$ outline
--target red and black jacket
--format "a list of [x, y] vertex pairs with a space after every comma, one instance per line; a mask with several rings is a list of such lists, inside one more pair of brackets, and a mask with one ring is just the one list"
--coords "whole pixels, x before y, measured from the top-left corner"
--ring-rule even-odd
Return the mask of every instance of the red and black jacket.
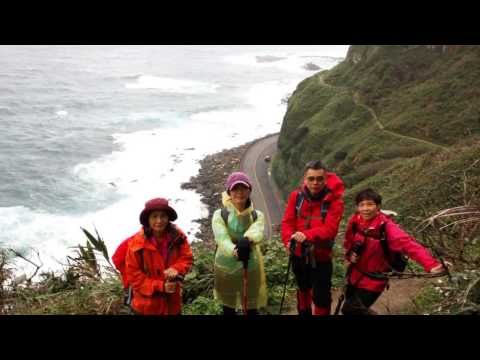
[[[297, 231], [304, 233], [308, 242], [313, 244], [315, 257], [317, 261], [324, 262], [331, 260], [333, 243], [338, 232], [340, 222], [344, 212], [344, 203], [343, 199], [344, 189], [344, 185], [341, 179], [335, 173], [327, 172], [327, 177], [324, 196], [319, 199], [313, 199], [305, 185], [290, 194], [282, 222], [281, 227], [282, 240], [285, 246], [289, 247], [290, 238]], [[300, 246], [296, 246], [295, 256], [301, 256], [301, 251]], [[303, 201], [299, 204], [299, 197], [303, 197]]]

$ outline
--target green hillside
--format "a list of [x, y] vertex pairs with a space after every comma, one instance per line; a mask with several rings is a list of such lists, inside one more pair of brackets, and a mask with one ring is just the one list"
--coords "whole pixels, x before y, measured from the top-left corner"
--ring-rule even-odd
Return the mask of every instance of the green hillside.
[[383, 194], [385, 208], [398, 211], [401, 215], [399, 221], [408, 226], [418, 225], [417, 219], [429, 213], [464, 203], [464, 175], [468, 177], [469, 197], [480, 191], [480, 164], [472, 165], [480, 156], [480, 46], [376, 45], [352, 45], [345, 60], [331, 70], [321, 72], [303, 81], [289, 99], [287, 112], [282, 125], [279, 142], [279, 151], [273, 162], [273, 174], [285, 195], [299, 184], [304, 163], [312, 159], [323, 159], [330, 169], [338, 173], [346, 183], [347, 216], [353, 211], [352, 198], [359, 189], [372, 186]]

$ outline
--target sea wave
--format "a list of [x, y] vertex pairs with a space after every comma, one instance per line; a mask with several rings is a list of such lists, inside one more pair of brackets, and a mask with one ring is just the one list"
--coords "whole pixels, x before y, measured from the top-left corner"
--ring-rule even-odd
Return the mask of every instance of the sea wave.
[[298, 53], [294, 54], [286, 53], [264, 54], [254, 53], [245, 53], [247, 54], [233, 55], [224, 57], [222, 61], [237, 65], [250, 66], [262, 68], [266, 68], [271, 67], [295, 73], [304, 74], [314, 68], [323, 69], [328, 69], [339, 63], [344, 58], [319, 55], [315, 53]]
[[204, 82], [189, 80], [152, 76], [146, 75], [142, 75], [137, 78], [135, 82], [125, 84], [125, 87], [131, 89], [157, 89], [169, 93], [190, 94], [213, 93], [217, 92], [218, 85]]
[[16, 114], [15, 112], [8, 107], [4, 106], [0, 106], [0, 115], [7, 115], [12, 116]]

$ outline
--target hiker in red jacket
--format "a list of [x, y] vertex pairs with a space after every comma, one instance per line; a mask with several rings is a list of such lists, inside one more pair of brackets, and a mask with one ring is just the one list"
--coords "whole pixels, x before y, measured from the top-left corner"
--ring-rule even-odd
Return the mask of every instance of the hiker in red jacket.
[[150, 315], [177, 315], [181, 314], [182, 299], [181, 294], [181, 282], [186, 274], [191, 268], [193, 261], [192, 252], [186, 236], [177, 226], [170, 222], [177, 220], [177, 215], [174, 209], [170, 207], [167, 200], [162, 198], [157, 198], [148, 201], [140, 215], [140, 222], [143, 226], [141, 230], [121, 244], [114, 255], [114, 264], [122, 273], [122, 279], [125, 287], [130, 286], [133, 291], [131, 306], [133, 312], [137, 314]]
[[[311, 161], [305, 166], [302, 186], [290, 194], [281, 227], [282, 239], [287, 249], [288, 256], [292, 256], [292, 268], [296, 278], [297, 286], [297, 307], [299, 315], [312, 315], [312, 299], [313, 301], [313, 315], [329, 315], [331, 304], [332, 250], [344, 209], [343, 195], [344, 187], [342, 180], [335, 174], [327, 171], [321, 161]], [[290, 255], [290, 244], [294, 245], [294, 253]]]
[[371, 189], [365, 189], [357, 194], [355, 199], [356, 205], [356, 212], [348, 221], [344, 244], [346, 261], [348, 265], [347, 276], [347, 284], [344, 304], [341, 311], [345, 315], [365, 315], [374, 313], [368, 308], [376, 301], [388, 284], [388, 279], [379, 278], [372, 273], [388, 272], [396, 267], [403, 269], [407, 263], [398, 260], [402, 253], [421, 265], [426, 272], [437, 273], [445, 271], [442, 265], [422, 246], [412, 237], [405, 232], [389, 217], [380, 211], [382, 199], [378, 193]]

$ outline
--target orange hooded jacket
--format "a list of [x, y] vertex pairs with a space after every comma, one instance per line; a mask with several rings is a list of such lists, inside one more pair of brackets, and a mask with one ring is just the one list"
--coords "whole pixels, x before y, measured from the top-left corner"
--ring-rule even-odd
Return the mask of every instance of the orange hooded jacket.
[[178, 271], [180, 275], [185, 276], [190, 269], [193, 263], [193, 255], [185, 234], [177, 227], [170, 224], [167, 235], [168, 247], [166, 260], [165, 262], [160, 252], [144, 235], [143, 229], [141, 230], [128, 241], [128, 248], [126, 256], [126, 265], [125, 270], [126, 276], [133, 289], [133, 299], [131, 305], [134, 312], [145, 315], [175, 315], [180, 313], [182, 304], [181, 283], [177, 282], [177, 287], [175, 293], [171, 294], [165, 293], [164, 288], [165, 279], [163, 271], [171, 267]]

